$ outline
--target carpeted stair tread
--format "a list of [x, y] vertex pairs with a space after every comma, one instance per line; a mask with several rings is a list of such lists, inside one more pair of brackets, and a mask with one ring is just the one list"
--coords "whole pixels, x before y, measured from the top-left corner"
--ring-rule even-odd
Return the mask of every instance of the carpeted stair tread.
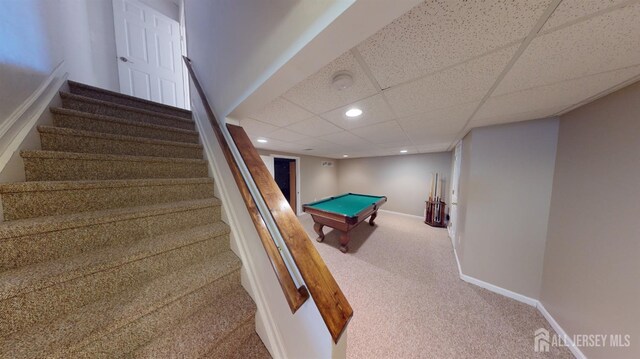
[[119, 104], [78, 95], [66, 92], [59, 92], [62, 99], [63, 107], [92, 113], [99, 114], [143, 122], [153, 123], [172, 127], [195, 130], [195, 122], [191, 119], [186, 118], [143, 109]]
[[[70, 217], [66, 215], [35, 218], [24, 220], [10, 221], [0, 225], [0, 232], [9, 236], [0, 240], [0, 271], [13, 269], [37, 263], [75, 255], [100, 248], [130, 242], [138, 239], [210, 224], [221, 219], [221, 205], [213, 201], [206, 204], [189, 200], [150, 205], [128, 207], [109, 210], [98, 210], [107, 216], [72, 222], [64, 225], [47, 223], [42, 225], [43, 218], [58, 217], [65, 221]], [[112, 216], [111, 213], [126, 214]], [[88, 217], [72, 216], [76, 219]], [[138, 210], [129, 210], [137, 207]]]
[[41, 323], [7, 337], [0, 350], [0, 357], [24, 358], [43, 357], [69, 358], [73, 356], [73, 352], [108, 334], [185, 296], [238, 270], [242, 264], [232, 251], [225, 251], [216, 256], [155, 279], [140, 286], [134, 287], [110, 297], [84, 306], [50, 323]]
[[47, 191], [81, 190], [85, 189], [104, 188], [136, 187], [145, 186], [160, 186], [182, 184], [197, 184], [208, 183], [213, 184], [213, 179], [208, 177], [202, 177], [198, 178], [179, 178], [157, 179], [138, 179], [116, 180], [96, 180], [74, 181], [38, 181], [26, 182], [4, 183], [0, 184], [0, 194], [20, 192]]
[[202, 159], [180, 158], [165, 157], [143, 156], [118, 155], [102, 154], [67, 152], [39, 150], [24, 150], [20, 152], [21, 158], [38, 158], [61, 159], [84, 159], [100, 161], [115, 161], [138, 162], [167, 162], [186, 163], [205, 164], [208, 162]]
[[229, 359], [271, 359], [271, 356], [258, 335], [254, 332], [248, 336], [238, 349], [225, 358]]
[[66, 229], [102, 223], [122, 221], [128, 219], [153, 216], [165, 213], [176, 212], [221, 205], [220, 200], [214, 197], [203, 199], [159, 204], [147, 206], [133, 207], [110, 209], [101, 211], [85, 212], [65, 215], [34, 218], [5, 222], [0, 225], [0, 240], [8, 238], [23, 236], [31, 234], [54, 231], [58, 231]]
[[4, 220], [8, 221], [47, 216], [59, 215], [126, 207], [134, 207], [164, 203], [209, 198], [214, 196], [214, 186], [213, 179], [206, 178], [166, 179], [102, 180], [90, 181], [40, 181], [0, 184], [0, 193], [2, 197]]
[[[82, 130], [105, 133], [120, 134], [144, 138], [154, 138], [181, 142], [198, 143], [199, 139], [199, 135], [197, 131], [153, 124], [85, 112], [64, 108], [54, 107], [49, 110], [54, 114], [54, 123], [57, 127], [74, 128]], [[78, 120], [76, 121], [69, 121], [70, 118]]]
[[224, 222], [218, 222], [213, 224], [178, 232], [170, 233], [160, 236], [147, 238], [128, 244], [104, 248], [91, 252], [84, 253], [68, 258], [64, 258], [23, 267], [8, 271], [0, 272], [0, 300], [37, 290], [69, 280], [122, 265], [126, 263], [159, 254], [167, 251], [211, 238], [225, 235], [229, 233], [229, 228]]
[[38, 126], [43, 150], [84, 153], [149, 156], [156, 157], [169, 157], [202, 159], [203, 146], [198, 144], [137, 137], [73, 129], [60, 127]]
[[209, 306], [185, 319], [181, 324], [163, 335], [156, 338], [146, 345], [131, 353], [129, 357], [134, 358], [150, 358], [173, 357], [198, 358], [210, 352], [217, 346], [242, 323], [254, 317], [256, 309], [255, 305], [250, 297], [240, 286], [237, 290], [221, 299], [215, 306]]
[[81, 96], [90, 97], [110, 102], [118, 103], [124, 105], [141, 108], [158, 112], [161, 112], [189, 119], [192, 117], [191, 111], [184, 109], [128, 95], [103, 89], [69, 80], [68, 83], [70, 88], [70, 92]]
[[241, 283], [241, 261], [230, 249], [230, 227], [223, 222], [221, 201], [215, 197], [215, 187], [191, 111], [69, 81], [69, 92], [59, 91], [62, 106], [50, 108], [54, 124], [38, 126], [42, 149], [19, 151], [24, 164], [26, 182], [0, 184], [1, 212], [5, 221], [0, 223], [0, 358], [65, 358], [182, 357], [269, 358], [268, 352], [255, 332], [255, 305]]
[[156, 310], [118, 328], [94, 340], [73, 353], [73, 357], [90, 359], [111, 358], [120, 358], [142, 346], [154, 339], [179, 325], [183, 320], [206, 306], [216, 305], [226, 295], [240, 286], [241, 276], [240, 270], [238, 269], [176, 300]]
[[225, 338], [223, 342], [205, 355], [200, 358], [205, 359], [216, 359], [220, 358], [231, 359], [270, 359], [271, 356], [259, 337], [255, 330], [254, 320], [251, 318], [239, 326]]
[[229, 247], [228, 236], [224, 234], [225, 240], [216, 240], [215, 237], [192, 243], [134, 261], [129, 262], [84, 276], [78, 277], [30, 292], [23, 293], [0, 301], [0, 312], [5, 320], [0, 321], [0, 336], [4, 336], [21, 331], [38, 323], [46, 323], [68, 314], [87, 304], [105, 299], [132, 288], [138, 287], [170, 273], [176, 272], [189, 265], [208, 260]]
[[163, 157], [98, 154], [35, 150], [20, 152], [25, 164], [25, 172], [27, 181], [89, 180], [118, 179], [163, 178], [184, 178], [203, 177], [208, 175], [207, 161], [202, 159]]

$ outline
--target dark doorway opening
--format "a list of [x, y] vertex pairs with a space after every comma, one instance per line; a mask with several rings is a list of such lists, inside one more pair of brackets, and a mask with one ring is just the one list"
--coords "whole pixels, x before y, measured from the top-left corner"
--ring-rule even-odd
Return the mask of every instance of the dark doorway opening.
[[274, 160], [274, 178], [281, 191], [295, 213], [297, 206], [296, 174], [296, 159], [280, 158], [275, 157]]

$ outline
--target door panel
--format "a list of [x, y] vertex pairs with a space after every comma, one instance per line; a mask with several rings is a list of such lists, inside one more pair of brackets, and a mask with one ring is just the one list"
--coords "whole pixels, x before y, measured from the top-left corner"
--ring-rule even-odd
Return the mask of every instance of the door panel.
[[129, 78], [130, 86], [133, 92], [137, 94], [135, 96], [150, 100], [151, 98], [150, 87], [151, 85], [149, 75], [145, 73], [129, 68]]
[[179, 23], [136, 0], [113, 0], [114, 20], [118, 58], [118, 66], [121, 91], [126, 94], [178, 107], [185, 108], [183, 73], [182, 68]]

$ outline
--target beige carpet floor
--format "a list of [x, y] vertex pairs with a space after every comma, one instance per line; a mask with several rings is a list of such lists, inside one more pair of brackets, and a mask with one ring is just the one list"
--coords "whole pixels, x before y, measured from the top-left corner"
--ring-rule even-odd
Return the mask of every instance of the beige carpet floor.
[[[533, 339], [535, 330], [542, 327], [552, 329], [535, 308], [491, 292], [460, 280], [450, 240], [445, 229], [434, 229], [424, 224], [419, 218], [380, 212], [374, 228], [365, 223], [353, 230], [349, 254], [339, 252], [338, 234], [325, 226], [326, 239], [323, 243], [314, 242], [354, 309], [354, 316], [348, 327], [347, 354], [348, 359], [401, 358], [574, 358], [566, 348], [553, 348], [551, 352], [543, 354], [534, 352]], [[311, 217], [303, 214], [301, 221], [312, 239], [316, 238]]]

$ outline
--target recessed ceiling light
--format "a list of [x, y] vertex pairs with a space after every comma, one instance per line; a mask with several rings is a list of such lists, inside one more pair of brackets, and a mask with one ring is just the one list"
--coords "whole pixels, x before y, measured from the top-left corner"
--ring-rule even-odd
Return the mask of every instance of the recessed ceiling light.
[[405, 150], [401, 150], [400, 153], [406, 153], [409, 151]]
[[345, 112], [345, 114], [346, 116], [351, 118], [360, 116], [363, 112], [361, 109], [357, 108], [352, 108]]
[[258, 139], [257, 142], [262, 143], [266, 143], [269, 142], [265, 139]]
[[341, 157], [346, 158], [349, 156], [346, 154], [345, 154]]

